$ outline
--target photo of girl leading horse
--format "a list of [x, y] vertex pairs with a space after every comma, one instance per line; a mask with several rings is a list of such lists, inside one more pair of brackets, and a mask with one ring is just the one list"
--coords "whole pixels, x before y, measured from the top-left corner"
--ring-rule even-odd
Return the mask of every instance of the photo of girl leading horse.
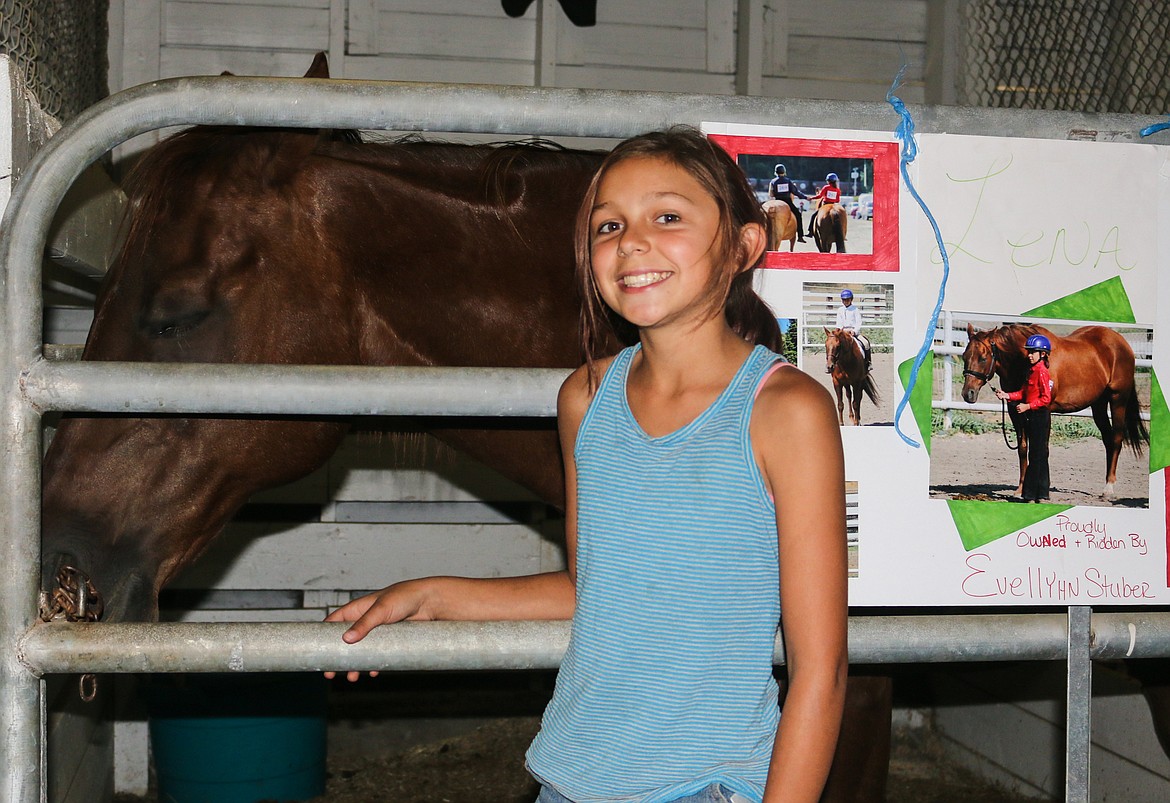
[[1044, 335], [1038, 333], [1029, 336], [1024, 345], [1031, 367], [1023, 388], [1010, 392], [995, 388], [995, 394], [1000, 400], [1015, 403], [1015, 413], [1024, 417], [1023, 428], [1026, 438], [1026, 469], [1020, 488], [1022, 501], [1047, 502], [1050, 494], [1049, 442], [1051, 425], [1052, 381], [1049, 369], [1049, 356], [1051, 352], [1051, 341]]
[[[1145, 507], [1149, 499], [1149, 471], [1145, 451], [1149, 441], [1148, 420], [1153, 378], [1148, 359], [1153, 332], [1140, 326], [1060, 325], [1053, 323], [969, 321], [955, 326], [947, 342], [962, 341], [961, 355], [936, 359], [930, 493], [938, 498], [1015, 499], [1065, 504]], [[941, 359], [955, 359], [948, 389]], [[1048, 395], [1039, 379], [1048, 372]], [[991, 394], [980, 394], [985, 385]]]
[[[718, 147], [690, 129], [674, 129], [626, 140], [606, 158], [585, 195], [576, 230], [577, 277], [585, 305], [580, 326], [585, 363], [566, 380], [558, 397], [558, 421], [566, 474], [566, 571], [522, 577], [482, 579], [434, 577], [400, 583], [347, 604], [327, 618], [352, 623], [343, 638], [355, 643], [378, 625], [410, 619], [573, 619], [571, 639], [540, 731], [528, 752], [527, 767], [542, 785], [541, 803], [605, 799], [651, 801], [818, 801], [828, 772], [840, 724], [847, 668], [844, 467], [838, 423], [829, 396], [815, 380], [779, 358], [780, 332], [772, 313], [752, 289], [752, 274], [765, 250], [766, 225], [757, 202], [736, 164]], [[772, 663], [781, 610], [788, 676], [782, 717]], [[614, 357], [601, 356], [616, 339], [627, 346]]]

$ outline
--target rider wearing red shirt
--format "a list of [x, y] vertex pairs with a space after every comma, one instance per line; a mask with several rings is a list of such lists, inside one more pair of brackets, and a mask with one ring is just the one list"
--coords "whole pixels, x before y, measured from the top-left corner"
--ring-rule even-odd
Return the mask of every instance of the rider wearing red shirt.
[[1016, 407], [1016, 411], [1025, 415], [1024, 430], [1027, 440], [1027, 463], [1021, 495], [1024, 501], [1040, 502], [1047, 501], [1050, 491], [1049, 464], [1049, 441], [1051, 420], [1052, 382], [1048, 366], [1051, 343], [1045, 335], [1033, 334], [1027, 339], [1025, 347], [1032, 365], [1024, 387], [1017, 391], [1007, 392], [997, 389], [994, 394], [1002, 400], [1021, 402]]
[[[814, 204], [813, 208], [818, 209], [829, 204], [840, 203], [841, 197], [841, 192], [837, 174], [831, 172], [826, 177], [826, 184], [822, 186], [818, 193], [808, 200], [815, 202], [819, 201], [819, 205]], [[810, 236], [813, 234], [813, 224], [817, 215], [814, 213], [810, 218], [810, 226], [808, 232]]]

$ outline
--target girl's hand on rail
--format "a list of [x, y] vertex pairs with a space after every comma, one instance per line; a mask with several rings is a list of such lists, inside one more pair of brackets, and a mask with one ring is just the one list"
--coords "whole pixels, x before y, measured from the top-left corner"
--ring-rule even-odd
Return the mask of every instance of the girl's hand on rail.
[[[430, 596], [429, 589], [431, 577], [394, 584], [384, 589], [353, 600], [332, 612], [324, 620], [328, 622], [352, 622], [351, 627], [342, 634], [343, 641], [351, 644], [360, 641], [372, 630], [379, 625], [408, 620], [429, 620], [434, 618], [427, 610], [427, 602]], [[347, 680], [354, 683], [362, 674], [357, 671], [346, 672]], [[330, 680], [336, 676], [336, 672], [326, 671], [324, 676]], [[377, 677], [378, 671], [369, 671], [370, 677]]]

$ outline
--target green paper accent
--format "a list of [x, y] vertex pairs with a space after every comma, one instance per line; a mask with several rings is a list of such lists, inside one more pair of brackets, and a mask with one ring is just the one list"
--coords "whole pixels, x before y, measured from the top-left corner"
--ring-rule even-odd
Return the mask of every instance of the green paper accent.
[[1008, 535], [1013, 534], [1030, 525], [1056, 515], [1073, 507], [1068, 505], [970, 500], [947, 500], [948, 507], [965, 549], [969, 551]]
[[1120, 277], [1114, 277], [1025, 312], [1021, 315], [1032, 317], [1122, 323], [1136, 323], [1135, 316]]
[[[919, 435], [928, 455], [931, 447], [931, 408], [933, 381], [933, 352], [928, 352], [919, 370], [918, 376], [911, 394], [909, 406], [919, 431]], [[904, 361], [898, 367], [898, 373], [904, 389], [908, 384], [914, 359]]]
[[1151, 371], [1152, 384], [1151, 388], [1150, 423], [1150, 450], [1149, 457], [1151, 474], [1170, 466], [1170, 410], [1155, 371]]

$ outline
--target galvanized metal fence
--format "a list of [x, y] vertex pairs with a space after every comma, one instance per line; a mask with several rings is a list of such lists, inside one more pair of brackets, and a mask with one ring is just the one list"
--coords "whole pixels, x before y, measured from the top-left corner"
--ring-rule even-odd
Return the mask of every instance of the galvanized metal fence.
[[[50, 219], [65, 192], [84, 167], [135, 134], [182, 124], [265, 125], [620, 138], [652, 128], [708, 120], [890, 130], [898, 121], [885, 105], [757, 98], [220, 77], [167, 80], [128, 90], [85, 111], [54, 137], [29, 167], [5, 214], [0, 242], [0, 282], [4, 295], [0, 343], [3, 455], [0, 471], [0, 568], [0, 690], [0, 750], [0, 803], [34, 803], [44, 795], [43, 675], [48, 673], [498, 668], [557, 666], [568, 638], [565, 623], [412, 623], [378, 630], [359, 645], [345, 645], [335, 624], [38, 624], [41, 414], [52, 411], [290, 414], [551, 416], [561, 372], [337, 367], [54, 363], [42, 359], [40, 265]], [[867, 663], [1039, 659], [1069, 662], [1067, 800], [1088, 800], [1090, 659], [1170, 655], [1170, 615], [1141, 611], [1095, 615], [1079, 606], [1059, 615], [852, 617], [849, 636], [852, 660]], [[934, 107], [916, 110], [919, 130], [1065, 138], [1074, 127], [1125, 134], [1153, 121], [1133, 118]]]

